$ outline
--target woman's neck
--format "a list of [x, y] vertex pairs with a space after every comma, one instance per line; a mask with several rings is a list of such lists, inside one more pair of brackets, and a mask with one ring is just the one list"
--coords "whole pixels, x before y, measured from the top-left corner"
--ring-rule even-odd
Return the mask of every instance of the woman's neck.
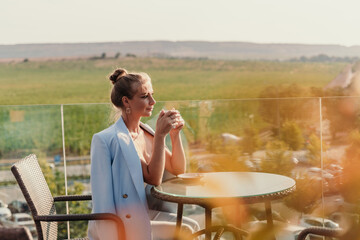
[[139, 118], [135, 118], [126, 114], [122, 114], [122, 119], [123, 117], [124, 122], [130, 133], [137, 133], [139, 132], [140, 120], [140, 116]]

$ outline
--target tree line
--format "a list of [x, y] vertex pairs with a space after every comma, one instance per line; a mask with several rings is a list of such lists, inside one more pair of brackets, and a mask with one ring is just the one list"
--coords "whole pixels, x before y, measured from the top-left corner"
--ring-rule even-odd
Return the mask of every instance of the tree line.
[[313, 56], [309, 57], [303, 56], [296, 58], [292, 58], [287, 61], [292, 62], [348, 62], [352, 63], [354, 62], [358, 62], [360, 59], [359, 57], [350, 57], [346, 56], [342, 57], [334, 56], [329, 56], [325, 54], [320, 54]]

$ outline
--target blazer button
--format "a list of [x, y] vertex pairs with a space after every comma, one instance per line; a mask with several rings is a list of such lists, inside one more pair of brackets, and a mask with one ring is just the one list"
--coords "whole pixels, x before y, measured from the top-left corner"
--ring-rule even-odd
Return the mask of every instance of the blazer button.
[[128, 218], [131, 218], [131, 216], [132, 215], [128, 214], [127, 213], [126, 218], [130, 219]]
[[127, 194], [123, 194], [123, 198], [127, 198], [129, 196]]

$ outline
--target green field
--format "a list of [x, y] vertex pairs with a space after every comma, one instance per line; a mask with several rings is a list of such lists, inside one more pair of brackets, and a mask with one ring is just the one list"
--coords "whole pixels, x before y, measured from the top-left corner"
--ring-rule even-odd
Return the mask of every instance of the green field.
[[141, 71], [146, 72], [152, 77], [155, 93], [157, 101], [184, 100], [227, 99], [257, 98], [261, 90], [270, 85], [291, 84], [295, 83], [304, 87], [323, 87], [338, 75], [348, 63], [310, 63], [278, 62], [208, 60], [184, 59], [132, 58], [121, 58], [117, 59], [104, 59], [92, 60], [86, 59], [37, 61], [0, 63], [0, 105], [56, 104], [79, 103], [108, 103], [111, 85], [106, 76], [116, 67], [123, 67], [131, 71]]

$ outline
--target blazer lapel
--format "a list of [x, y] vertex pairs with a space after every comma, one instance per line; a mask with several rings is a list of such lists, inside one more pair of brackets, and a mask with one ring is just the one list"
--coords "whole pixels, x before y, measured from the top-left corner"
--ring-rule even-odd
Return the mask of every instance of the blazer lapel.
[[146, 210], [148, 209], [145, 192], [143, 175], [140, 160], [135, 148], [134, 144], [131, 138], [128, 130], [121, 116], [120, 118], [116, 123], [117, 135], [122, 152], [124, 159], [127, 164], [133, 182], [135, 186], [137, 192]]

